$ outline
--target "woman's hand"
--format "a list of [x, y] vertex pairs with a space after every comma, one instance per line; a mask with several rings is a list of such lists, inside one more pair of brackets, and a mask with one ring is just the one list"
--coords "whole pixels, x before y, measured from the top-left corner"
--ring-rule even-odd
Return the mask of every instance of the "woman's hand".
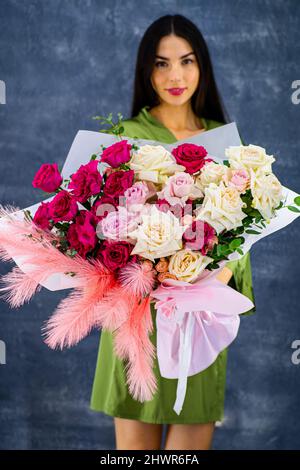
[[233, 274], [233, 273], [229, 268], [225, 267], [224, 267], [216, 277], [218, 280], [226, 284], [228, 284], [229, 281]]

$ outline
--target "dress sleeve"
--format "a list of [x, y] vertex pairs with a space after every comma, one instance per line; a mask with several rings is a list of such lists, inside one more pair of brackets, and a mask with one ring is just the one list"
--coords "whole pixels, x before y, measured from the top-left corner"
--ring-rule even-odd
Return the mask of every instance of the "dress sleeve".
[[[247, 297], [255, 304], [254, 292], [253, 288], [252, 275], [251, 263], [250, 250], [243, 256], [239, 260], [229, 261], [226, 265], [233, 273], [233, 275], [228, 283], [228, 285]], [[241, 316], [246, 315], [250, 315], [256, 312], [256, 308], [255, 306], [248, 311], [241, 314]]]
[[[255, 304], [254, 292], [253, 287], [252, 274], [250, 249], [247, 253], [238, 260], [230, 261], [225, 266], [232, 270], [233, 274], [228, 284], [228, 285], [241, 293], [246, 296]], [[246, 312], [240, 315], [242, 316], [251, 315], [257, 311], [255, 305], [253, 308]], [[241, 137], [242, 145], [246, 145], [242, 139]]]

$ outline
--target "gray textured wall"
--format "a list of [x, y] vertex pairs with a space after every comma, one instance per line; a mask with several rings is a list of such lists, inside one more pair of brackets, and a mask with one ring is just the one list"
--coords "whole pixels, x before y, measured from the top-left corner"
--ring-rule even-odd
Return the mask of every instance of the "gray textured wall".
[[[245, 141], [263, 146], [278, 159], [273, 169], [284, 185], [298, 192], [300, 183], [299, 138], [300, 106], [292, 103], [292, 82], [300, 78], [300, 5], [298, 0], [246, 1], [224, 0], [150, 1], [142, 5], [138, 1], [94, 0], [0, 0], [0, 79], [6, 82], [6, 104], [0, 105], [1, 204], [14, 203], [22, 208], [43, 199], [30, 184], [39, 164], [50, 161], [57, 161], [62, 164], [78, 129], [98, 130], [97, 122], [90, 119], [92, 115], [122, 112], [125, 117], [129, 114], [135, 57], [139, 41], [146, 27], [159, 16], [169, 13], [181, 13], [195, 21], [202, 31], [209, 45], [219, 86], [232, 119], [236, 121]], [[230, 349], [227, 374], [226, 417], [224, 424], [215, 431], [214, 449], [299, 449], [300, 420], [299, 411], [300, 366], [291, 362], [291, 343], [300, 337], [299, 306], [299, 237], [300, 219], [292, 225], [259, 243], [252, 250], [252, 263], [257, 312], [254, 316], [242, 318], [239, 334]], [[52, 312], [64, 293], [52, 293], [44, 289], [20, 310], [10, 310], [5, 302], [0, 304], [0, 337], [7, 345], [7, 365], [0, 365], [0, 447], [12, 449], [97, 449], [114, 447], [113, 418], [90, 411], [88, 407], [98, 347], [99, 331], [95, 331], [75, 348], [61, 352], [53, 352], [42, 342], [40, 328], [42, 323]], [[2, 274], [8, 271], [8, 266], [1, 263], [0, 270]]]

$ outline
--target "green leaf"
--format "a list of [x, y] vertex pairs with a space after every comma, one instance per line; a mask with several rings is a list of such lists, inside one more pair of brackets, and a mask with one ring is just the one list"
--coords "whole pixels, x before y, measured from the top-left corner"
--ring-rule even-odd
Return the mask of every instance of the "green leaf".
[[258, 234], [262, 233], [254, 230], [247, 229], [249, 230], [245, 230], [246, 233], [253, 234]]
[[126, 170], [130, 170], [130, 166], [126, 165], [127, 164], [122, 163], [119, 168]]
[[300, 211], [299, 209], [293, 206], [286, 206], [288, 209], [294, 212], [295, 212], [299, 213]]
[[237, 250], [236, 251], [242, 255], [244, 254], [244, 253], [241, 248], [237, 248]]
[[90, 159], [90, 161], [95, 160], [97, 157], [97, 155], [95, 154], [93, 154]]
[[275, 208], [275, 210], [279, 210], [283, 205], [283, 201], [280, 201], [279, 205]]
[[241, 244], [241, 240], [239, 239], [235, 239], [230, 242], [229, 246], [232, 251], [235, 251]]
[[294, 200], [295, 204], [299, 206], [300, 204], [300, 196], [298, 196], [294, 198]]
[[[117, 113], [118, 119], [117, 123], [114, 123], [112, 117], [112, 113], [108, 113], [110, 114], [107, 117], [103, 116], [93, 116], [92, 119], [96, 119], [100, 121], [101, 124], [108, 124], [110, 125], [109, 132], [121, 138], [121, 134], [124, 133], [124, 127], [122, 124], [123, 116], [121, 113]], [[106, 129], [100, 129], [99, 132], [105, 132], [108, 130]]]

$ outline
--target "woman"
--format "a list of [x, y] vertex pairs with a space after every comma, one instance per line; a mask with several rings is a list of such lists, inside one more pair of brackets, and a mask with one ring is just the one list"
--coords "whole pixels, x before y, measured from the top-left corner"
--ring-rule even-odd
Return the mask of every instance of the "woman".
[[[194, 135], [224, 124], [229, 121], [225, 117], [216, 85], [207, 45], [200, 32], [192, 22], [180, 15], [167, 15], [155, 21], [146, 31], [139, 47], [136, 69], [134, 94], [131, 118], [124, 121], [124, 135], [168, 143]], [[129, 395], [123, 363], [113, 352], [112, 334], [104, 329], [101, 334], [99, 351], [90, 405], [92, 410], [101, 411], [114, 417], [117, 449], [160, 449], [163, 429], [163, 424], [168, 424], [164, 449], [210, 449], [216, 420], [221, 421], [224, 415], [224, 406], [227, 348], [221, 352], [213, 364], [203, 371], [189, 378], [184, 405], [179, 416], [172, 410], [176, 395], [177, 379], [167, 379], [160, 376], [157, 360], [153, 363], [159, 389], [151, 401], [141, 403], [135, 400]], [[249, 251], [241, 260], [229, 262], [220, 274], [220, 279], [250, 298], [254, 302]], [[155, 310], [152, 304], [152, 314], [154, 329], [151, 340], [156, 346]], [[255, 312], [254, 308], [243, 315], [248, 315]], [[184, 89], [180, 94], [178, 88]]]

